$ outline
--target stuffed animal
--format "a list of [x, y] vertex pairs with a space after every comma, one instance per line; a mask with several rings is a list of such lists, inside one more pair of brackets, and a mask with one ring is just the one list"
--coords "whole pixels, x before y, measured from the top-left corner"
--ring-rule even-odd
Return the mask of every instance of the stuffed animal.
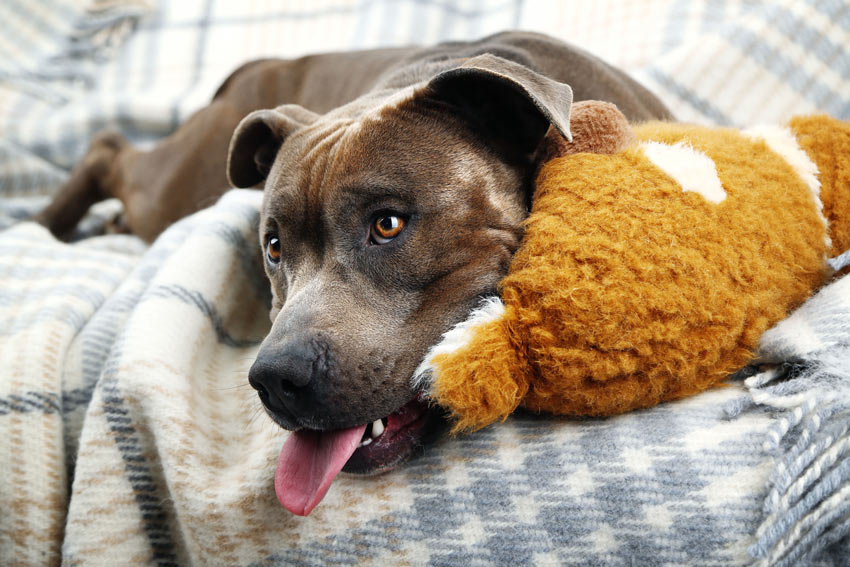
[[751, 360], [760, 335], [801, 303], [831, 275], [825, 259], [850, 246], [850, 125], [824, 116], [796, 117], [786, 127], [764, 126], [742, 131], [672, 123], [650, 123], [631, 128], [614, 106], [596, 102], [575, 104], [571, 120], [574, 144], [549, 138], [547, 152], [563, 155], [546, 163], [540, 172], [524, 238], [501, 285], [501, 297], [490, 299], [432, 348], [413, 378], [433, 401], [449, 411], [456, 431], [474, 430], [506, 417], [520, 405], [534, 411], [577, 416], [612, 415], [687, 396], [715, 386]]

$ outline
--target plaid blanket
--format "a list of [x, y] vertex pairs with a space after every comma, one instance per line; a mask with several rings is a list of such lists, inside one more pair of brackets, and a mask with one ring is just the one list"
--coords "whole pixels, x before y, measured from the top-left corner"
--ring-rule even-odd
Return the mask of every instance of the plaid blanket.
[[690, 2], [679, 0], [542, 4], [517, 0], [324, 0], [313, 2], [177, 2], [50, 0], [34, 3], [12, 0], [0, 6], [0, 236], [0, 565], [326, 565], [330, 564], [413, 565], [844, 565], [850, 555], [850, 375], [850, 292], [846, 277], [827, 287], [763, 339], [760, 372], [694, 398], [613, 419], [569, 421], [522, 414], [470, 436], [444, 440], [400, 470], [370, 479], [342, 475], [310, 518], [294, 518], [279, 506], [273, 492], [273, 470], [285, 433], [266, 420], [244, 377], [266, 330], [269, 295], [255, 242], [260, 194], [233, 190], [213, 207], [176, 224], [149, 248], [132, 236], [101, 234], [121, 205], [107, 201], [90, 214], [73, 244], [59, 243], [42, 228], [22, 220], [45, 204], [98, 128], [115, 127], [143, 146], [166, 134], [208, 100], [226, 74], [244, 59], [478, 36], [511, 27], [540, 30], [579, 44], [631, 72], [661, 96], [681, 120], [737, 125], [782, 120], [794, 113], [823, 111], [850, 120], [850, 9], [843, 2]]

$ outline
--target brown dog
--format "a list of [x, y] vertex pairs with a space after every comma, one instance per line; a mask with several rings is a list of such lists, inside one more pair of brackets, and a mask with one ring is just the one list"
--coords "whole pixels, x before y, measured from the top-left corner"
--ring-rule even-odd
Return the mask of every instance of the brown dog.
[[98, 137], [68, 183], [40, 219], [58, 234], [70, 229], [93, 201], [115, 195], [125, 203], [128, 226], [143, 238], [152, 239], [174, 221], [213, 201], [227, 186], [224, 163], [232, 130], [227, 174], [234, 186], [265, 186], [259, 233], [273, 292], [272, 327], [248, 376], [272, 419], [293, 432], [281, 453], [275, 484], [280, 501], [293, 512], [305, 515], [317, 504], [340, 469], [363, 473], [390, 468], [413, 452], [441, 419], [418, 397], [409, 379], [428, 348], [483, 297], [495, 293], [522, 235], [541, 143], [548, 132], [569, 138], [569, 110], [573, 98], [612, 101], [632, 120], [670, 117], [656, 97], [623, 74], [586, 53], [543, 35], [505, 32], [473, 43], [312, 56], [292, 61], [258, 61], [243, 66], [226, 80], [211, 103], [150, 152], [138, 152], [114, 133]]

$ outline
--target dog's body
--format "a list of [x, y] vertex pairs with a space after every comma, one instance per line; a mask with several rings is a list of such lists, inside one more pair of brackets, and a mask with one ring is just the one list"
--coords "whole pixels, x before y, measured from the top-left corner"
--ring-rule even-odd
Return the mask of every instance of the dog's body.
[[[429, 346], [485, 296], [495, 293], [521, 238], [541, 143], [547, 134], [569, 137], [569, 108], [573, 98], [612, 101], [633, 121], [670, 117], [663, 105], [640, 85], [592, 56], [548, 37], [526, 33], [504, 33], [471, 43], [312, 56], [292, 61], [267, 60], [250, 63], [237, 70], [222, 85], [211, 104], [150, 152], [138, 152], [114, 133], [97, 138], [69, 182], [40, 219], [58, 234], [70, 229], [93, 201], [112, 195], [124, 201], [129, 228], [150, 240], [171, 223], [214, 200], [228, 185], [223, 162], [231, 144], [227, 173], [234, 186], [265, 186], [260, 235], [273, 292], [272, 326], [249, 376], [273, 420], [295, 432], [282, 453], [276, 484], [281, 502], [296, 513], [309, 513], [341, 467], [362, 472], [389, 468], [415, 450], [435, 416], [417, 396], [409, 379]], [[306, 460], [314, 473], [289, 471]]]

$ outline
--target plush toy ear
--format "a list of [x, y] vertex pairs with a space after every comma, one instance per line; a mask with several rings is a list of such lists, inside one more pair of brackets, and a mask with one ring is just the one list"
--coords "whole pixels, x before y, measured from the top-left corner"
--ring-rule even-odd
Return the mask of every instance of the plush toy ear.
[[257, 110], [247, 115], [237, 126], [231, 139], [228, 157], [227, 173], [230, 183], [236, 187], [252, 187], [265, 180], [272, 166], [283, 141], [294, 131], [314, 121], [319, 116], [298, 105], [285, 105], [272, 109]]
[[570, 125], [573, 136], [572, 141], [567, 141], [553, 128], [546, 134], [539, 153], [539, 163], [542, 164], [556, 157], [580, 153], [613, 154], [624, 150], [636, 142], [636, 137], [634, 131], [621, 111], [612, 103], [591, 100], [577, 102], [572, 105]]
[[468, 122], [471, 127], [482, 134], [482, 140], [492, 145], [498, 151], [506, 152], [508, 158], [527, 160], [537, 149], [550, 125], [564, 138], [570, 139], [570, 110], [572, 102], [572, 90], [569, 85], [555, 81], [518, 64], [490, 54], [484, 54], [469, 59], [459, 66], [436, 75], [428, 84], [425, 95], [446, 104]]

